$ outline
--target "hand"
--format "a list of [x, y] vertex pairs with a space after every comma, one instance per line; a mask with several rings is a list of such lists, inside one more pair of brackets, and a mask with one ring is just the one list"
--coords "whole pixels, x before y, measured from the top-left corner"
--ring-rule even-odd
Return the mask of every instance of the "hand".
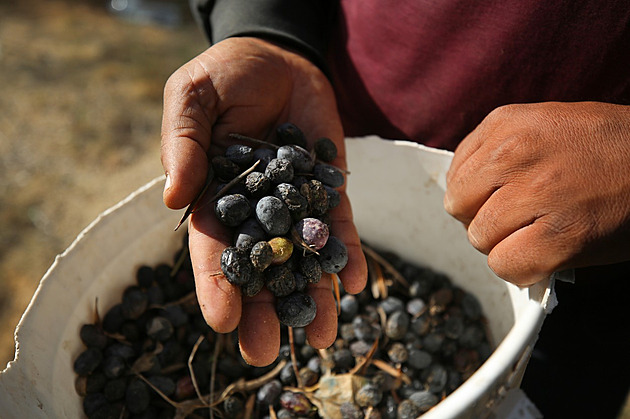
[[490, 113], [474, 131], [466, 137], [457, 149], [447, 176], [447, 191], [444, 202], [445, 209], [467, 227], [469, 240], [475, 248], [488, 255], [488, 265], [500, 277], [521, 286], [530, 285], [549, 276], [556, 270], [630, 260], [630, 107], [592, 102], [587, 103], [546, 103], [504, 106]]
[[[168, 208], [180, 209], [188, 205], [203, 187], [208, 169], [208, 155], [220, 154], [230, 142], [229, 133], [238, 133], [261, 139], [270, 139], [280, 123], [292, 122], [302, 129], [310, 141], [325, 135], [337, 144], [339, 157], [333, 164], [345, 169], [346, 164], [342, 130], [332, 89], [327, 79], [317, 67], [301, 56], [265, 41], [252, 38], [230, 38], [213, 46], [175, 72], [165, 85], [162, 131], [162, 163], [168, 178], [163, 197]], [[221, 273], [220, 256], [224, 248], [231, 244], [231, 235], [218, 221], [211, 211], [194, 212], [189, 221], [189, 243], [199, 302], [207, 323], [218, 333], [232, 332], [238, 325], [241, 353], [246, 361], [255, 366], [268, 365], [278, 357], [280, 342], [280, 325], [276, 316], [273, 296], [265, 289], [254, 298], [242, 298], [239, 288], [230, 284]], [[367, 277], [367, 269], [347, 196], [342, 189], [342, 203], [332, 211], [332, 232], [348, 246], [349, 262], [339, 275], [346, 290], [355, 294], [364, 288]], [[306, 329], [309, 344], [319, 349], [330, 346], [336, 337], [337, 317], [330, 276], [326, 275], [319, 283], [308, 290], [317, 303], [317, 317]]]

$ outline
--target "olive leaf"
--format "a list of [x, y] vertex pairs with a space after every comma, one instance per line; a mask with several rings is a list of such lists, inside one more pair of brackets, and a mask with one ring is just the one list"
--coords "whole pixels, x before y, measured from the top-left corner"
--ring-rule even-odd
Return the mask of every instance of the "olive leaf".
[[339, 406], [346, 402], [354, 403], [354, 396], [359, 389], [370, 381], [362, 376], [351, 373], [335, 375], [328, 373], [320, 378], [318, 389], [314, 393], [306, 394], [312, 404], [317, 407], [321, 416], [332, 419], [343, 419]]

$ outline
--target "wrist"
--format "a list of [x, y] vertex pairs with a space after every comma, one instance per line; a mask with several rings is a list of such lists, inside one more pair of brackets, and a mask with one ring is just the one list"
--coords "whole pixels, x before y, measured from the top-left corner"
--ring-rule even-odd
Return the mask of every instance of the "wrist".
[[206, 4], [204, 11], [204, 29], [212, 44], [231, 37], [254, 37], [266, 40], [296, 51], [316, 65], [323, 73], [327, 74], [325, 55], [328, 44], [329, 30], [337, 8], [336, 2], [324, 0], [291, 1], [281, 0], [215, 0], [211, 2], [200, 0], [194, 0]]

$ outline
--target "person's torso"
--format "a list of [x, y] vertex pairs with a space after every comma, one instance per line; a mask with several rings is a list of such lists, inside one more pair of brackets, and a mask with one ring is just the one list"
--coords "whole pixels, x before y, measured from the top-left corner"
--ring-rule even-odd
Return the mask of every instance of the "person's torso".
[[410, 139], [436, 147], [451, 149], [493, 109], [503, 104], [548, 101], [574, 101], [591, 100], [630, 104], [630, 5], [628, 1], [574, 0], [481, 0], [477, 1], [447, 0], [380, 1], [368, 0], [342, 0], [339, 19], [332, 37], [329, 61], [346, 135], [378, 134], [384, 137]]

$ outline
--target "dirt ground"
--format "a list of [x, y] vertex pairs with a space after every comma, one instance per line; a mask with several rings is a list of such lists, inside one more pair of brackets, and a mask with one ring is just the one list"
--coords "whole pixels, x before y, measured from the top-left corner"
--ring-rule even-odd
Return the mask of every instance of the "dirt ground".
[[23, 0], [19, 2], [0, 1], [0, 220], [0, 371], [14, 356], [13, 332], [41, 278], [53, 261], [96, 216], [154, 177], [162, 174], [159, 149], [163, 85], [169, 75], [182, 64], [206, 48], [206, 41], [189, 17], [186, 0], [169, 2], [181, 10], [185, 19], [180, 26], [155, 25], [131, 21], [109, 12], [106, 1]]
[[[0, 350], [0, 371], [14, 356], [13, 332], [41, 278], [53, 261], [96, 216], [154, 177], [162, 174], [159, 154], [162, 90], [167, 77], [182, 64], [206, 48], [206, 41], [189, 17], [186, 0], [173, 0], [167, 3], [182, 12], [182, 23], [174, 26], [140, 23], [124, 19], [108, 10], [107, 4], [121, 4], [121, 0], [102, 1], [38, 0], [0, 1]], [[630, 418], [630, 403], [620, 418]]]

